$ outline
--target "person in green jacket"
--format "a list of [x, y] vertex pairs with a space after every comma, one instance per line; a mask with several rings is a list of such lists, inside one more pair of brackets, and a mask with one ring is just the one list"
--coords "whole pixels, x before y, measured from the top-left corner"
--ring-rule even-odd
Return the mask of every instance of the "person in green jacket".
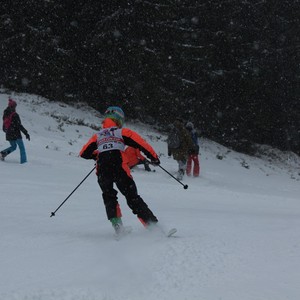
[[178, 164], [178, 168], [177, 179], [182, 180], [186, 170], [187, 161], [190, 151], [194, 148], [194, 144], [192, 140], [191, 135], [185, 127], [183, 120], [178, 117], [173, 124], [168, 136], [168, 141], [167, 139], [168, 147], [168, 156], [172, 156], [176, 160]]

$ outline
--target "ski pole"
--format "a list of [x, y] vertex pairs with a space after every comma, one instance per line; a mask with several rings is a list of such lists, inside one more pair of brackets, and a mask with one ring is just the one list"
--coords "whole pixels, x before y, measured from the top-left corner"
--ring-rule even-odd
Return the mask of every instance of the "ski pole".
[[60, 208], [70, 197], [77, 189], [88, 177], [95, 169], [96, 167], [95, 165], [94, 167], [85, 177], [77, 186], [68, 196], [58, 207], [53, 213], [52, 211], [50, 217], [56, 216], [55, 215], [55, 214]]
[[160, 165], [157, 165], [169, 175], [182, 185], [183, 185], [183, 188], [186, 189], [188, 188], [188, 185], [186, 184], [184, 184], [169, 172]]

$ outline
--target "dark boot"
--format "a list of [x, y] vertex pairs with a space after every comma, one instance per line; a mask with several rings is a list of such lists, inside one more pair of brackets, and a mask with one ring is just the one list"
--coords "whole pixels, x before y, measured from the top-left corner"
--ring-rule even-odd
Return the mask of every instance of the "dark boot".
[[0, 152], [0, 160], [3, 161], [4, 161], [4, 159], [6, 155], [2, 152]]
[[149, 167], [149, 163], [146, 159], [144, 162], [144, 167], [146, 171], [151, 172], [151, 168]]

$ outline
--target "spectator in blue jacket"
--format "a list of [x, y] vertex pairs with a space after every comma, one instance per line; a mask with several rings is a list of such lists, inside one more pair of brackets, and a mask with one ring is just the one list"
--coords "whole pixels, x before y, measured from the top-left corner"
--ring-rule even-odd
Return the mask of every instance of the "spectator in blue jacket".
[[192, 122], [187, 122], [186, 127], [189, 132], [190, 132], [192, 140], [193, 140], [194, 146], [191, 150], [190, 148], [189, 156], [187, 162], [187, 166], [186, 170], [187, 176], [191, 176], [192, 173], [194, 177], [198, 177], [200, 173], [200, 167], [198, 155], [199, 155], [199, 143], [197, 131], [194, 128], [194, 126]]

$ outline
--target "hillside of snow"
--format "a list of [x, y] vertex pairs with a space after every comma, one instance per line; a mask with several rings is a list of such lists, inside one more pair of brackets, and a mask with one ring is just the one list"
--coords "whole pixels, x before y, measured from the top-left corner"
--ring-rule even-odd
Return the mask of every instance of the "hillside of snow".
[[[123, 196], [118, 195], [123, 214], [123, 222], [133, 228], [132, 233], [119, 241], [115, 240], [112, 227], [106, 216], [99, 187], [94, 173], [90, 175], [57, 212], [55, 217], [50, 218], [50, 214], [58, 207], [94, 167], [94, 162], [77, 157], [81, 148], [100, 126], [103, 116], [83, 103], [72, 106], [57, 102], [50, 102], [38, 96], [12, 93], [12, 97], [18, 102], [17, 110], [24, 126], [30, 133], [31, 141], [24, 140], [29, 163], [20, 165], [18, 149], [0, 162], [1, 185], [0, 252], [0, 300], [176, 300], [298, 300], [300, 295], [299, 279], [300, 275], [300, 158], [292, 153], [284, 153], [268, 147], [262, 147], [261, 157], [257, 158], [232, 151], [212, 141], [201, 139], [200, 178], [184, 178], [183, 182], [190, 187], [186, 190], [159, 167], [155, 168], [156, 172], [145, 172], [142, 167], [135, 169], [133, 173], [139, 193], [158, 218], [162, 227], [166, 230], [175, 227], [179, 230], [174, 237], [167, 238], [161, 233], [147, 231], [130, 211]], [[161, 165], [172, 174], [176, 174], [177, 162], [167, 156], [166, 136], [143, 124], [126, 122], [125, 126], [134, 129], [149, 142], [160, 155]], [[0, 90], [0, 111], [7, 107], [8, 92]], [[0, 150], [9, 145], [3, 132], [0, 136]]]

